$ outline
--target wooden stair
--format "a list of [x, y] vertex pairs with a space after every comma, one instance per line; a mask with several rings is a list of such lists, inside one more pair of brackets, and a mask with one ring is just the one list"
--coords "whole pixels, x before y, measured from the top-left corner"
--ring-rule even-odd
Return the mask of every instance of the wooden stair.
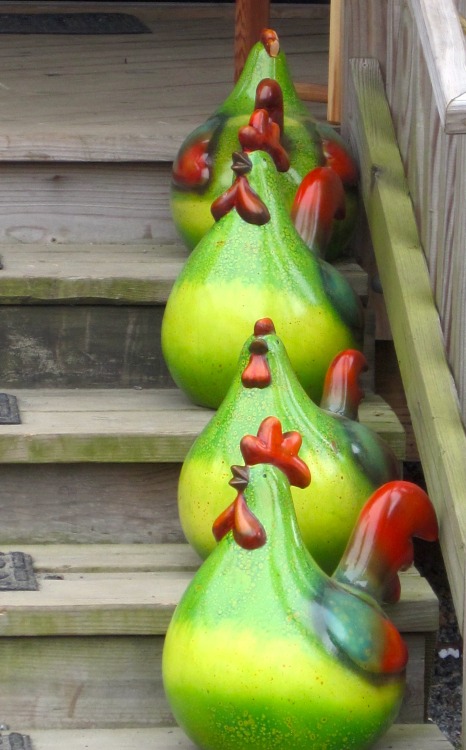
[[[156, 728], [73, 730], [34, 730], [31, 734], [34, 750], [95, 750], [125, 750], [129, 747], [142, 748], [146, 750], [194, 750], [194, 745], [187, 740], [183, 733], [177, 727], [158, 727]], [[385, 737], [374, 745], [373, 750], [450, 750], [452, 746], [435, 725], [394, 725], [387, 733]], [[18, 744], [18, 750], [28, 750], [27, 746]]]
[[[0, 390], [16, 397], [22, 424], [0, 425], [1, 550], [19, 551], [32, 558], [38, 590], [0, 592], [0, 722], [0, 747], [34, 750], [122, 750], [130, 745], [150, 750], [188, 749], [192, 746], [174, 724], [163, 694], [160, 660], [164, 634], [174, 608], [200, 561], [184, 541], [177, 514], [176, 491], [181, 461], [213, 412], [193, 405], [174, 387], [161, 356], [159, 335], [164, 303], [187, 254], [175, 235], [168, 209], [170, 163], [182, 138], [209, 114], [231, 87], [228, 19], [232, 20], [232, 7], [164, 7], [148, 2], [131, 4], [131, 10], [152, 27], [152, 37], [105, 39], [3, 37], [5, 97], [16, 105], [10, 119], [0, 120], [3, 197], [0, 203]], [[438, 603], [426, 581], [413, 570], [402, 575], [402, 601], [388, 611], [409, 644], [408, 689], [399, 722], [375, 748], [379, 750], [448, 750], [451, 746], [435, 726], [424, 724], [425, 688], [438, 619]], [[302, 81], [309, 64], [309, 37], [316, 41], [315, 63], [325, 76], [328, 8], [276, 6], [273, 11], [292, 65]], [[380, 396], [370, 393], [362, 405], [361, 420], [389, 441], [400, 461], [405, 455], [405, 434], [399, 420]], [[367, 277], [355, 263], [346, 261], [341, 268], [362, 299], [367, 295]], [[188, 91], [192, 107], [179, 102], [179, 93]], [[129, 12], [124, 3], [112, 3], [112, 10]], [[206, 48], [205, 23], [211, 32], [211, 46]], [[8, 2], [5, 9], [21, 11], [20, 6]], [[115, 83], [110, 103], [108, 78]]]

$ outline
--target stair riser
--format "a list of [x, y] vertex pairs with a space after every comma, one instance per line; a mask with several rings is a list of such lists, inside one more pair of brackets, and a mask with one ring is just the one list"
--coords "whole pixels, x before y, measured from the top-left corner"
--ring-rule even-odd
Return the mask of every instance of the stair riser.
[[[161, 726], [174, 723], [164, 695], [161, 674], [162, 636], [91, 637], [4, 638], [0, 642], [0, 678], [2, 685], [2, 721], [10, 726], [36, 728], [75, 728], [98, 727]], [[410, 650], [410, 664], [408, 672], [408, 686], [399, 722], [422, 722], [424, 715], [423, 675], [425, 639], [423, 634], [408, 634], [407, 639]]]
[[83, 464], [3, 465], [0, 470], [2, 489], [0, 497], [1, 538], [2, 544], [17, 545], [33, 543], [100, 543], [159, 543], [184, 541], [177, 510], [177, 487], [180, 464], [130, 464]]
[[170, 162], [163, 162], [129, 164], [63, 163], [2, 163], [2, 190], [0, 204], [0, 243], [5, 242], [100, 242], [115, 243], [148, 242], [154, 239], [175, 238], [175, 232], [169, 209]]
[[160, 306], [63, 306], [12, 306], [2, 305], [0, 309], [0, 381], [3, 387], [167, 387], [174, 387], [161, 353], [160, 331], [164, 308]]

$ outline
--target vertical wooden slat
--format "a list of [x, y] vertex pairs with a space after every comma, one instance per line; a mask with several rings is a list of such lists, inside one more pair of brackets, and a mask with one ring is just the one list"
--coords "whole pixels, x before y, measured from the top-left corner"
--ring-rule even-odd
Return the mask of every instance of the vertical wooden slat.
[[235, 81], [237, 80], [244, 66], [245, 61], [252, 46], [259, 40], [260, 34], [263, 28], [269, 25], [270, 0], [236, 0], [235, 15]]
[[342, 58], [344, 62], [344, 72], [342, 77], [341, 104], [342, 135], [346, 138], [350, 139], [350, 133], [347, 124], [348, 115], [347, 108], [348, 104], [349, 76], [349, 70], [348, 63], [351, 58], [371, 57], [377, 59], [384, 75], [386, 67], [387, 30], [387, 12], [388, 0], [344, 0], [343, 8], [344, 12], [342, 26], [344, 30], [342, 46]]
[[328, 88], [328, 95], [327, 118], [329, 122], [336, 123], [341, 123], [342, 99], [342, 47], [343, 41], [342, 37], [343, 27], [343, 0], [331, 0], [330, 11], [329, 61]]
[[456, 163], [455, 180], [451, 187], [453, 198], [455, 219], [453, 223], [453, 235], [451, 253], [452, 276], [451, 281], [451, 335], [449, 343], [450, 359], [461, 405], [463, 419], [466, 423], [466, 284], [466, 262], [465, 258], [466, 236], [466, 217], [464, 211], [464, 199], [466, 188], [466, 134], [459, 134], [452, 137], [456, 142]]

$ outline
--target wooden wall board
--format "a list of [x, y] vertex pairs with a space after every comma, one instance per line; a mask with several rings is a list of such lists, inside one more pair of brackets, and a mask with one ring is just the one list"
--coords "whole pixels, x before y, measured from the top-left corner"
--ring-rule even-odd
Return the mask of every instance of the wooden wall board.
[[[463, 251], [457, 236], [462, 224], [461, 192], [464, 188], [461, 171], [458, 167], [458, 150], [463, 136], [448, 136], [442, 122], [430, 77], [425, 52], [417, 27], [412, 4], [403, 3], [398, 17], [398, 27], [394, 29], [392, 44], [391, 65], [387, 71], [389, 99], [397, 137], [412, 198], [421, 241], [428, 263], [431, 282], [440, 316], [449, 362], [453, 364], [464, 348], [464, 342], [452, 343], [451, 332], [454, 318], [453, 307], [460, 319], [464, 318], [462, 289], [455, 284], [461, 269]], [[457, 382], [461, 376], [460, 367], [452, 366]]]
[[361, 166], [363, 196], [379, 268], [402, 377], [428, 487], [439, 517], [442, 546], [458, 618], [463, 628], [466, 524], [466, 505], [464, 501], [466, 482], [466, 438], [460, 415], [457, 392], [446, 359], [442, 330], [432, 294], [426, 261], [421, 247], [380, 70], [376, 60], [361, 59], [350, 62], [352, 77], [350, 123]]
[[[130, 746], [147, 750], [194, 750], [194, 746], [178, 728], [169, 727], [156, 729], [94, 730], [58, 731], [35, 731], [31, 733], [35, 749], [40, 750], [74, 750], [125, 750]], [[391, 727], [385, 736], [375, 744], [373, 750], [443, 750], [452, 750], [452, 745], [434, 724], [416, 725], [396, 725]]]
[[[192, 404], [185, 395], [175, 389], [78, 389], [11, 390], [17, 397], [23, 421], [22, 425], [0, 425], [0, 462], [5, 464], [18, 463], [40, 463], [123, 462], [178, 462], [183, 460], [191, 444], [213, 415], [212, 411]], [[398, 458], [403, 458], [405, 447], [404, 431], [398, 419], [381, 398], [372, 394], [367, 394], [359, 409], [360, 421], [373, 429], [390, 444]]]
[[466, 133], [466, 46], [456, 7], [454, 0], [445, 0], [441, 3], [431, 0], [409, 0], [412, 13], [416, 20], [416, 27], [423, 50], [439, 114], [446, 133]]

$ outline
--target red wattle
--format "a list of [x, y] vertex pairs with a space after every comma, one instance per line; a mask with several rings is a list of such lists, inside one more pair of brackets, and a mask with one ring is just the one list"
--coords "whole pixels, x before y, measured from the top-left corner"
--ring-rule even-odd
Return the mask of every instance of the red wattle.
[[268, 387], [271, 383], [271, 371], [266, 356], [262, 354], [256, 354], [252, 353], [247, 366], [243, 372], [241, 378], [243, 386], [247, 388], [263, 388]]

